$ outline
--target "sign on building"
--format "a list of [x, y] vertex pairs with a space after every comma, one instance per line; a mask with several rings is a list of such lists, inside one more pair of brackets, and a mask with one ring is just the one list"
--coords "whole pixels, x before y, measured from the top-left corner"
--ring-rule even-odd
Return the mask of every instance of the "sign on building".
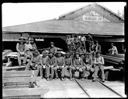
[[82, 18], [83, 18], [83, 21], [101, 21], [101, 22], [105, 21], [110, 22], [110, 21], [99, 14], [94, 11], [91, 11], [89, 12], [85, 14], [84, 14]]

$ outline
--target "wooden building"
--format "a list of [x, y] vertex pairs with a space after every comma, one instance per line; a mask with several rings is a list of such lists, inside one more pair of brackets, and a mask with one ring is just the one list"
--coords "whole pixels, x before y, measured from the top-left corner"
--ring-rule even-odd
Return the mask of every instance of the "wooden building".
[[38, 40], [40, 39], [44, 39], [44, 42], [38, 41], [37, 46], [40, 48], [47, 47], [49, 46], [49, 42], [51, 41], [55, 42], [56, 46], [63, 48], [66, 52], [67, 49], [65, 39], [66, 39], [66, 35], [77, 34], [85, 34], [89, 33], [93, 34], [94, 38], [94, 39], [98, 40], [100, 44], [101, 44], [103, 49], [108, 45], [111, 44], [107, 42], [112, 42], [119, 43], [119, 42], [121, 43], [116, 46], [121, 50], [121, 47], [123, 47], [124, 39], [124, 20], [116, 14], [106, 8], [105, 8], [100, 5], [96, 4], [93, 4], [86, 6], [77, 10], [66, 14], [59, 17], [59, 19], [48, 20], [44, 21], [36, 22], [25, 24], [18, 25], [12, 26], [3, 27], [2, 29], [3, 33], [2, 32], [3, 40], [3, 49], [7, 49], [11, 48], [8, 46], [13, 46], [13, 48], [14, 48], [18, 39], [21, 35], [26, 37], [31, 36]]

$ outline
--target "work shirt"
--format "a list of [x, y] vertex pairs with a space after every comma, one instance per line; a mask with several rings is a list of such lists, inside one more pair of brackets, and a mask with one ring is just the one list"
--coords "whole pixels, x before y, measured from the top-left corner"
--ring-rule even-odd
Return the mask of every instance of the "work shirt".
[[81, 39], [82, 42], [86, 41], [86, 37], [84, 36], [82, 36]]
[[42, 55], [41, 60], [41, 65], [46, 65], [47, 63], [48, 56], [44, 57]]
[[72, 41], [71, 38], [67, 38], [66, 42], [67, 42], [68, 45], [70, 45]]
[[32, 45], [30, 43], [26, 44], [28, 43], [25, 43], [25, 50], [29, 50], [32, 49]]
[[51, 49], [50, 47], [50, 52], [55, 53], [56, 53], [58, 48], [56, 47], [52, 47]]
[[17, 43], [16, 48], [17, 51], [20, 52], [24, 52], [25, 50], [25, 45], [23, 44]]
[[37, 47], [35, 43], [32, 43], [34, 44], [30, 44], [32, 45], [32, 49], [37, 49]]
[[74, 66], [77, 67], [82, 67], [83, 66], [83, 62], [81, 58], [79, 57], [80, 58], [75, 58], [74, 61]]
[[101, 46], [99, 44], [95, 46], [95, 51], [97, 52], [101, 52]]
[[71, 66], [72, 64], [72, 60], [69, 56], [69, 58], [65, 58], [65, 65], [67, 66]]
[[113, 46], [111, 50], [112, 50], [111, 53], [112, 55], [117, 54], [118, 54], [118, 51], [116, 46]]
[[39, 54], [38, 56], [33, 56], [32, 61], [32, 62], [37, 64], [41, 64], [40, 59], [41, 61], [41, 56]]
[[33, 58], [33, 54], [31, 52], [27, 52], [26, 54], [25, 52], [26, 59], [32, 59]]
[[87, 64], [92, 65], [92, 59], [90, 58], [84, 57], [83, 60], [84, 63]]
[[86, 53], [86, 50], [85, 49], [81, 49], [80, 47], [75, 51], [81, 54]]
[[54, 65], [55, 67], [56, 63], [56, 57], [54, 56], [50, 58], [49, 56], [46, 61], [47, 65], [47, 66], [52, 65]]
[[58, 57], [57, 60], [57, 65], [60, 66], [64, 66], [64, 57]]
[[101, 56], [99, 57], [95, 57], [94, 60], [94, 64], [99, 65], [97, 64], [102, 64], [103, 66], [104, 62], [104, 58]]

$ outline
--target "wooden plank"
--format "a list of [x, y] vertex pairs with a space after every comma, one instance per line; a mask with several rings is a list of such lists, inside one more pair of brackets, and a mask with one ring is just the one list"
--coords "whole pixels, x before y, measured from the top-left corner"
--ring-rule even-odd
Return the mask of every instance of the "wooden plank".
[[32, 71], [7, 71], [3, 72], [3, 75], [1, 75], [5, 78], [12, 77], [30, 77], [32, 75]]
[[11, 78], [3, 78], [3, 82], [7, 82], [5, 83], [10, 82], [18, 82], [16, 83], [20, 82], [18, 83], [25, 82], [30, 82], [32, 78], [28, 77], [15, 77]]
[[45, 89], [39, 89], [35, 88], [37, 89], [33, 88], [15, 88], [11, 89], [3, 89], [3, 97], [8, 97], [21, 96], [30, 96], [37, 95], [41, 95], [42, 92], [43, 94], [47, 92], [47, 90]]
[[22, 85], [14, 85], [6, 86], [2, 87], [5, 89], [10, 88], [29, 88], [29, 84], [26, 84]]
[[27, 66], [16, 66], [10, 67], [6, 66], [8, 67], [2, 67], [6, 70], [9, 70], [14, 69], [18, 70], [19, 69], [25, 68]]

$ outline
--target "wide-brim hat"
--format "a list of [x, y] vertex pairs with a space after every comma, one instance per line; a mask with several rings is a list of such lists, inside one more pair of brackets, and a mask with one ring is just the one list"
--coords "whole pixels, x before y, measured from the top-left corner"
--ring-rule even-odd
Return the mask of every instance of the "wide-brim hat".
[[49, 51], [46, 50], [41, 53], [44, 55], [48, 55]]
[[25, 37], [21, 37], [20, 36], [19, 41], [25, 41]]
[[62, 51], [57, 51], [56, 55], [57, 54], [65, 55], [66, 53]]

